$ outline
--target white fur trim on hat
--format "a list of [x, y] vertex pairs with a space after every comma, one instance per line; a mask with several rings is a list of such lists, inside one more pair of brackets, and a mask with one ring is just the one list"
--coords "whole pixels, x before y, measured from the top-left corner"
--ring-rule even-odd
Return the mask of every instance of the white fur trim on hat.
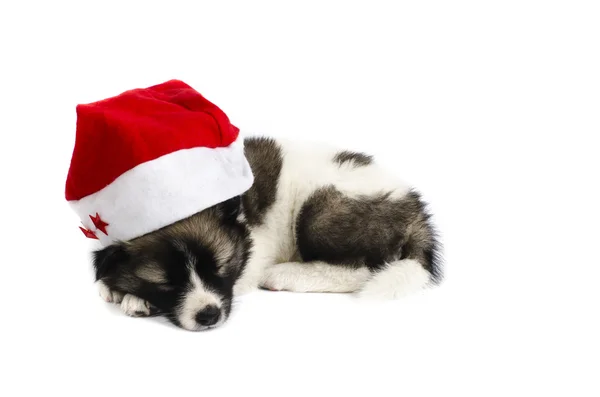
[[[116, 241], [124, 241], [144, 235], [246, 192], [253, 185], [253, 174], [244, 153], [243, 141], [240, 137], [228, 147], [214, 148], [199, 147], [180, 150], [141, 164], [124, 173], [106, 187], [79, 200], [68, 201], [71, 207], [81, 219], [83, 226], [94, 233], [102, 245], [106, 246]], [[90, 216], [95, 217], [96, 213], [107, 224], [106, 229], [107, 235], [96, 227]]]

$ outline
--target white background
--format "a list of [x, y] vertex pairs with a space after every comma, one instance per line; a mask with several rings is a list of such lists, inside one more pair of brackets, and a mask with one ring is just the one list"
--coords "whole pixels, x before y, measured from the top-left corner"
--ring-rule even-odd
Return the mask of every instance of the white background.
[[[3, 318], [0, 330], [0, 395], [133, 396], [308, 395], [312, 396], [525, 395], [599, 396], [599, 350], [598, 170], [600, 119], [600, 33], [597, 1], [394, 1], [202, 2], [103, 2], [3, 2], [0, 8], [0, 119], [2, 188], [0, 289]], [[375, 154], [424, 193], [444, 239], [447, 276], [442, 287], [404, 301], [367, 305], [343, 295], [301, 295], [259, 292], [240, 300], [227, 326], [209, 333], [190, 333], [153, 319], [130, 319], [100, 300], [92, 283], [88, 244], [64, 198], [64, 184], [74, 140], [75, 105], [115, 95], [127, 89], [153, 85], [172, 78], [183, 79], [223, 109], [245, 133], [320, 139]]]

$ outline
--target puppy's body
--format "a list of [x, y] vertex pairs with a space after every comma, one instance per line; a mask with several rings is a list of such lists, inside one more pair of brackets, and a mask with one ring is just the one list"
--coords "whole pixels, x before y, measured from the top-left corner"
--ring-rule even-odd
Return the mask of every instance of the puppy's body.
[[414, 291], [440, 275], [435, 259], [436, 245], [434, 233], [419, 197], [407, 185], [382, 168], [369, 156], [322, 145], [289, 141], [253, 138], [246, 141], [247, 156], [256, 176], [256, 182], [248, 193], [243, 196], [243, 210], [253, 241], [251, 255], [241, 278], [237, 281], [235, 289], [238, 294], [262, 286], [271, 289], [310, 292], [353, 292], [384, 297], [393, 297]]
[[[121, 306], [129, 315], [132, 308], [138, 309], [136, 316], [153, 312], [164, 313], [176, 324], [192, 331], [220, 324], [228, 316], [233, 295], [240, 295], [258, 288], [304, 292], [357, 292], [363, 296], [394, 298], [414, 292], [441, 279], [436, 236], [428, 214], [418, 194], [391, 173], [383, 169], [370, 156], [321, 145], [264, 138], [247, 138], [245, 142], [245, 151], [255, 177], [254, 185], [243, 196], [228, 201], [161, 230], [117, 246], [117, 261], [110, 247], [96, 254], [95, 262], [104, 297], [123, 299]], [[215, 309], [219, 309], [219, 315], [205, 321]]]

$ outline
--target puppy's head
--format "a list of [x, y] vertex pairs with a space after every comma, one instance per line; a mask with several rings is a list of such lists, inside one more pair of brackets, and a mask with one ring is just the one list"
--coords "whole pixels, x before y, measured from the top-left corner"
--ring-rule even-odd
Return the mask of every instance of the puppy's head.
[[249, 241], [245, 227], [236, 221], [239, 209], [239, 197], [223, 203], [159, 230], [129, 241], [112, 245], [94, 253], [94, 265], [97, 280], [101, 280], [112, 290], [132, 294], [149, 302], [153, 314], [164, 315], [174, 324], [188, 330], [196, 331], [214, 327], [223, 323], [229, 317], [233, 296], [233, 285], [243, 270], [247, 258]]

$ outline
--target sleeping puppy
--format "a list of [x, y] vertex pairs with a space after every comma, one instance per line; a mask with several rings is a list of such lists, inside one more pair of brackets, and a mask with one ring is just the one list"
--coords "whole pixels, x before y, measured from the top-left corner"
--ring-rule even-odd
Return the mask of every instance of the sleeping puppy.
[[100, 294], [106, 301], [119, 304], [125, 313], [132, 316], [164, 315], [174, 324], [187, 330], [198, 331], [220, 326], [230, 316], [233, 298], [259, 288], [281, 291], [355, 293], [362, 297], [395, 299], [439, 283], [442, 278], [438, 241], [425, 204], [418, 193], [381, 168], [371, 156], [324, 146], [259, 137], [245, 138], [245, 154], [252, 168], [255, 180], [253, 185], [246, 193], [159, 230], [129, 241], [115, 244], [95, 252], [93, 261]]

